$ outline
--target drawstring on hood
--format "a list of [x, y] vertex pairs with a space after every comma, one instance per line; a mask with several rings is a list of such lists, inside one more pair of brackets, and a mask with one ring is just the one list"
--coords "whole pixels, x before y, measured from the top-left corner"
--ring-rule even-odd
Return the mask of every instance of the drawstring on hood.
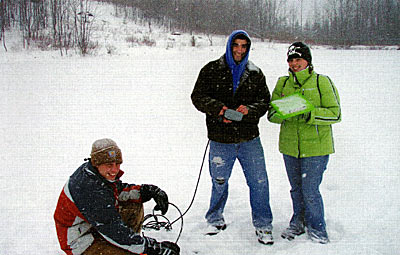
[[[235, 92], [240, 82], [241, 77], [245, 69], [248, 62], [250, 48], [251, 42], [249, 35], [245, 31], [241, 30], [235, 30], [237, 31], [233, 31], [229, 37], [226, 48], [226, 53], [225, 55], [226, 61], [230, 69], [231, 69], [233, 81], [233, 88], [234, 92]], [[238, 63], [236, 63], [233, 57], [232, 50], [232, 45], [234, 41], [238, 35], [244, 35], [244, 36], [248, 42], [248, 48], [246, 54], [242, 60]]]

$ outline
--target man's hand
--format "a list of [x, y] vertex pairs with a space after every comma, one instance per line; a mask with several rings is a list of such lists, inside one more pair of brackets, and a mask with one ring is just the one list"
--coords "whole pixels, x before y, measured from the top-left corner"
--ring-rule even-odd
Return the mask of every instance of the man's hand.
[[219, 115], [220, 116], [221, 116], [223, 122], [226, 123], [232, 123], [232, 121], [225, 118], [223, 116], [225, 112], [228, 108], [229, 107], [224, 106], [223, 107], [220, 112]]
[[142, 200], [143, 203], [149, 201], [152, 197], [156, 203], [154, 210], [160, 210], [163, 215], [167, 212], [169, 203], [168, 201], [168, 197], [166, 193], [158, 187], [154, 185], [144, 184], [141, 187], [140, 191]]
[[158, 242], [154, 239], [149, 237], [144, 236], [145, 242], [145, 249], [143, 254], [152, 255], [162, 255], [166, 254], [171, 255], [179, 255], [180, 253], [180, 247], [176, 244], [168, 241]]
[[180, 253], [180, 247], [176, 244], [172, 242], [167, 241], [163, 241], [160, 246], [161, 250], [160, 254], [166, 254], [175, 255], [179, 255]]
[[246, 106], [242, 105], [240, 105], [236, 110], [236, 111], [240, 112], [244, 115], [247, 115], [248, 113], [248, 108]]

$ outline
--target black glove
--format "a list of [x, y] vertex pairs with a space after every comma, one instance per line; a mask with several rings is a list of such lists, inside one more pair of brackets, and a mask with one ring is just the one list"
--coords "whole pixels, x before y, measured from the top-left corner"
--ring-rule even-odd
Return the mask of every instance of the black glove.
[[143, 253], [143, 254], [152, 255], [166, 254], [169, 255], [179, 255], [180, 253], [180, 247], [176, 244], [168, 241], [164, 241], [160, 243], [155, 240], [155, 239], [147, 237], [143, 237], [145, 240], [145, 249]]
[[148, 201], [152, 198], [153, 198], [157, 205], [155, 206], [154, 210], [160, 210], [163, 215], [168, 211], [169, 202], [168, 204], [168, 197], [166, 193], [155, 185], [151, 185], [145, 184], [143, 186], [142, 184], [140, 191], [143, 203]]
[[163, 241], [162, 243], [161, 241], [160, 248], [161, 246], [160, 254], [166, 254], [175, 255], [179, 255], [180, 253], [180, 247], [176, 244], [172, 242], [167, 241]]

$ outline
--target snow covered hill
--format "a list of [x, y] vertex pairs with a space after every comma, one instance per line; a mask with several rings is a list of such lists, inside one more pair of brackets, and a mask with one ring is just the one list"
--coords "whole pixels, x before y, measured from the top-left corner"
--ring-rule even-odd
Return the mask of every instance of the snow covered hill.
[[[133, 25], [111, 15], [104, 6], [100, 6], [97, 15], [107, 22], [108, 28], [97, 34], [99, 42], [105, 41], [94, 54], [84, 57], [73, 54], [64, 58], [56, 51], [22, 50], [18, 44], [10, 44], [8, 53], [0, 48], [0, 126], [2, 170], [0, 174], [0, 208], [1, 220], [0, 255], [37, 254], [48, 255], [63, 254], [59, 248], [52, 217], [61, 188], [69, 176], [89, 155], [92, 142], [99, 138], [110, 137], [118, 143], [124, 154], [124, 181], [135, 183], [153, 183], [165, 189], [171, 201], [184, 212], [192, 197], [207, 140], [204, 116], [193, 107], [189, 96], [201, 67], [224, 53], [226, 37], [214, 37], [212, 47], [204, 35], [196, 35], [199, 41], [198, 47], [190, 47], [190, 35], [173, 36], [160, 30], [148, 35], [157, 43], [152, 47], [133, 45], [124, 38], [143, 35], [146, 28]], [[184, 219], [183, 233], [179, 241], [183, 254], [231, 255], [242, 254], [303, 254], [390, 255], [399, 252], [400, 195], [397, 188], [400, 183], [399, 136], [400, 89], [397, 83], [399, 51], [345, 50], [331, 50], [321, 47], [312, 47], [313, 61], [316, 71], [330, 76], [338, 88], [342, 103], [343, 121], [333, 126], [336, 152], [331, 158], [321, 186], [326, 211], [327, 229], [332, 243], [325, 245], [312, 243], [303, 236], [291, 242], [281, 239], [279, 234], [287, 225], [291, 215], [289, 187], [278, 145], [279, 126], [269, 123], [263, 116], [260, 125], [270, 184], [275, 243], [272, 247], [258, 244], [251, 224], [248, 191], [240, 166], [235, 165], [230, 184], [230, 195], [225, 213], [228, 229], [216, 237], [204, 236], [201, 231], [205, 226], [204, 215], [208, 207], [211, 185], [206, 162], [193, 206]], [[249, 58], [264, 71], [271, 92], [278, 77], [287, 73], [286, 52], [288, 44], [264, 43], [255, 40]], [[177, 222], [171, 232], [145, 232], [148, 236], [175, 241], [181, 226]], [[172, 207], [167, 216], [172, 220], [179, 216]], [[106, 45], [115, 47], [115, 51], [108, 55]], [[146, 212], [150, 212], [153, 206], [150, 201], [146, 206]]]

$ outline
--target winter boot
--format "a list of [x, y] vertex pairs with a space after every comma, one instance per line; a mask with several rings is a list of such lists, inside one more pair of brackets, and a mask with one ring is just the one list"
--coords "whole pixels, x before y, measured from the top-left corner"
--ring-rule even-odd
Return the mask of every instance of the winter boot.
[[307, 232], [309, 237], [311, 240], [311, 241], [322, 244], [326, 244], [329, 243], [329, 239], [327, 235], [326, 231], [322, 232], [318, 231], [310, 231], [308, 230]]
[[205, 229], [205, 235], [211, 235], [209, 236], [215, 235], [226, 229], [227, 225], [226, 224], [215, 226], [210, 224], [207, 227], [206, 231]]
[[299, 228], [294, 226], [290, 226], [282, 232], [281, 237], [290, 241], [294, 239], [297, 236], [301, 235], [305, 233], [304, 228]]
[[258, 242], [259, 242], [266, 245], [272, 245], [274, 243], [272, 233], [271, 231], [262, 230], [260, 229], [256, 229], [256, 234], [258, 238]]

